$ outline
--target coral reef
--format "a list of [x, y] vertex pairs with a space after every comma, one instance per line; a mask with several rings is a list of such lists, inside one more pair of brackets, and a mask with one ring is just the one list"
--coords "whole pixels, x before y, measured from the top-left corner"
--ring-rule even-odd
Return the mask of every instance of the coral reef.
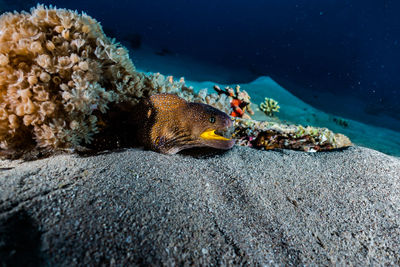
[[0, 148], [5, 149], [24, 147], [29, 143], [45, 148], [71, 148], [83, 143], [90, 143], [93, 136], [100, 130], [102, 118], [111, 104], [127, 101], [133, 104], [138, 103], [140, 99], [155, 93], [168, 92], [175, 93], [186, 98], [194, 98], [191, 89], [185, 87], [183, 79], [175, 83], [172, 77], [165, 77], [157, 73], [148, 75], [136, 71], [125, 48], [105, 36], [99, 23], [87, 15], [64, 9], [47, 8], [39, 4], [28, 13], [5, 13], [0, 18]]
[[[227, 96], [229, 100], [231, 109], [229, 113], [232, 117], [236, 117], [250, 119], [250, 115], [254, 115], [254, 113], [252, 109], [251, 108], [251, 103], [249, 94], [244, 90], [242, 91], [241, 92], [239, 84], [235, 87], [235, 91], [232, 87], [226, 87], [223, 91], [220, 87], [216, 85], [215, 84], [214, 89], [218, 94], [218, 98], [223, 98], [223, 96]], [[245, 113], [247, 112], [248, 114]]]
[[208, 90], [209, 89], [205, 88], [200, 90], [198, 94], [194, 96], [193, 100], [194, 102], [203, 103], [210, 105], [228, 114], [230, 113], [231, 109], [230, 105], [231, 101], [231, 100], [228, 96], [224, 94], [220, 95], [214, 93], [208, 94]]
[[119, 147], [122, 140], [131, 138], [128, 128], [117, 123], [129, 121], [138, 111], [134, 109], [140, 101], [154, 94], [167, 93], [175, 94], [189, 102], [206, 103], [237, 118], [235, 122], [236, 134], [239, 144], [246, 144], [255, 147], [273, 148], [280, 147], [308, 150], [322, 150], [341, 146], [338, 142], [338, 136], [322, 129], [314, 130], [297, 126], [279, 128], [259, 122], [240, 120], [239, 118], [250, 118], [253, 113], [250, 107], [250, 96], [238, 86], [234, 89], [228, 86], [223, 90], [217, 86], [213, 87], [217, 94], [208, 94], [206, 89], [201, 90], [197, 95], [192, 88], [186, 86], [183, 77], [177, 81], [171, 76], [166, 77], [158, 73], [137, 73], [126, 49], [105, 35], [99, 23], [88, 15], [64, 9], [49, 8], [39, 5], [27, 13], [5, 13], [0, 18], [0, 155], [9, 155], [17, 151], [26, 151], [31, 148], [46, 152], [85, 147], [92, 143], [95, 148], [106, 148], [110, 138], [115, 138], [110, 148]]
[[236, 118], [234, 122], [235, 131], [234, 136], [237, 140], [238, 145], [262, 149], [273, 149], [280, 148], [296, 150], [300, 150], [308, 152], [312, 152], [323, 151], [351, 146], [352, 144], [350, 140], [345, 136], [341, 134], [336, 134], [326, 128], [309, 127], [304, 127], [300, 125], [290, 125], [280, 124], [273, 122], [266, 122]]
[[265, 97], [265, 101], [259, 105], [260, 110], [264, 112], [267, 116], [271, 117], [274, 116], [274, 113], [279, 112], [280, 107], [277, 101], [271, 98], [269, 98]]

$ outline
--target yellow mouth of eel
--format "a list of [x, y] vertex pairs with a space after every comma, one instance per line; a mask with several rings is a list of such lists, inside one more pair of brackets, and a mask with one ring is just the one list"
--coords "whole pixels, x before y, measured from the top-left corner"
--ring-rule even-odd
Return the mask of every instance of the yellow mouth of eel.
[[202, 138], [208, 140], [222, 140], [227, 141], [231, 140], [230, 138], [226, 138], [226, 137], [219, 135], [214, 132], [217, 130], [206, 130], [208, 131], [204, 131], [200, 136]]

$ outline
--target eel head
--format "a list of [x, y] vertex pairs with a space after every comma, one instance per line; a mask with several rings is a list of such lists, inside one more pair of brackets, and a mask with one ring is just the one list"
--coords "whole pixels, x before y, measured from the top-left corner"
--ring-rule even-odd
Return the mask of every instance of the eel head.
[[188, 103], [188, 108], [186, 113], [185, 111], [187, 124], [191, 129], [192, 138], [197, 142], [196, 146], [206, 146], [221, 149], [231, 149], [235, 143], [235, 140], [231, 138], [233, 129], [232, 124], [233, 124], [231, 118], [223, 112], [209, 105], [198, 103]]

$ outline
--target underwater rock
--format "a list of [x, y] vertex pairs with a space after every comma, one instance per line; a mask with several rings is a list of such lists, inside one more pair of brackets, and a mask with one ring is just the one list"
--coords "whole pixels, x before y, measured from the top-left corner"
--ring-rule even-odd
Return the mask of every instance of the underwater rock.
[[305, 151], [310, 152], [324, 151], [334, 149], [352, 146], [351, 140], [342, 134], [334, 133], [327, 128], [309, 127], [311, 126], [304, 127], [300, 125], [287, 125], [274, 122], [249, 120], [236, 118], [234, 122], [235, 131], [233, 137], [237, 139], [237, 145], [246, 146], [262, 149], [274, 149], [279, 148]]

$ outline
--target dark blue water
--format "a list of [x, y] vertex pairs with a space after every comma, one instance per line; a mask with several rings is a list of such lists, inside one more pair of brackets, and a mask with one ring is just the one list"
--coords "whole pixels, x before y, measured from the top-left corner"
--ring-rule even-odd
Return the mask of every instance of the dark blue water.
[[[344, 108], [335, 108], [342, 98], [361, 100], [363, 113], [379, 116], [388, 116], [397, 119], [399, 123], [380, 121], [379, 125], [400, 131], [400, 1], [388, 0], [363, 1], [359, 0], [288, 0], [272, 1], [262, 0], [244, 1], [234, 0], [204, 1], [193, 0], [157, 1], [111, 1], [107, 0], [87, 1], [69, 0], [71, 1], [41, 1], [44, 3], [86, 12], [101, 22], [108, 34], [138, 50], [142, 46], [148, 46], [161, 54], [187, 55], [200, 60], [234, 69], [239, 68], [249, 70], [251, 74], [233, 79], [230, 83], [247, 82], [261, 75], [269, 75], [284, 87], [307, 102], [323, 110], [351, 118], [361, 118], [352, 112], [351, 102]], [[6, 1], [12, 9], [27, 9], [37, 3], [33, 1]], [[319, 94], [322, 92], [330, 92], [335, 94], [338, 98], [330, 99]]]

